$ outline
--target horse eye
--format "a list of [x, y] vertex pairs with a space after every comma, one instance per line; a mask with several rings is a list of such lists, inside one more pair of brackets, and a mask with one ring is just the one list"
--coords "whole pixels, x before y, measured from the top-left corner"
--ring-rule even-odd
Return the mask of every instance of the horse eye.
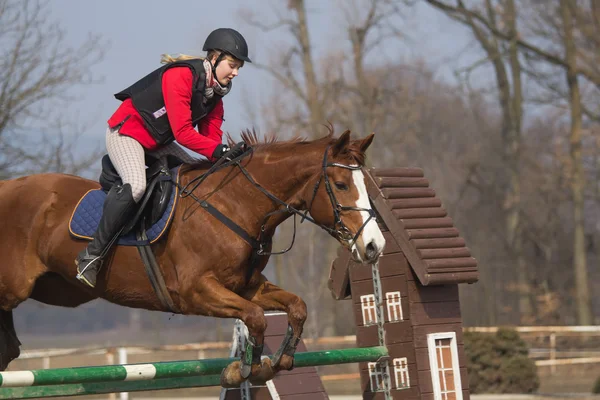
[[346, 191], [348, 190], [348, 186], [343, 182], [338, 181], [334, 183], [337, 189], [342, 191]]

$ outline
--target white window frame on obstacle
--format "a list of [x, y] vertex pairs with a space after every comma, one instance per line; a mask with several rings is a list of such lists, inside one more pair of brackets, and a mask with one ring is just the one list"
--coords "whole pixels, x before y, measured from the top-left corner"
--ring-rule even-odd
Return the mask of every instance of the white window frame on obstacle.
[[369, 294], [367, 295], [363, 295], [360, 297], [363, 322], [365, 326], [376, 324], [378, 322], [377, 317], [376, 308], [377, 306], [374, 294]]
[[[456, 400], [463, 400], [457, 344], [455, 332], [444, 332], [442, 333], [433, 333], [427, 335], [430, 366], [434, 396], [434, 400], [448, 400], [448, 393], [454, 393]], [[449, 347], [451, 354], [452, 366], [438, 365], [438, 351], [442, 351]], [[454, 379], [454, 391], [448, 391], [444, 372], [448, 370], [452, 370]], [[446, 346], [438, 346], [437, 340], [450, 339], [450, 345]], [[442, 375], [443, 380], [440, 382], [440, 375]], [[443, 365], [443, 356], [440, 359]]]
[[381, 363], [373, 362], [369, 362], [368, 364], [369, 378], [370, 376], [371, 391], [373, 392], [384, 391], [384, 384], [383, 382], [384, 378], [384, 374], [383, 369]]
[[393, 359], [394, 371], [396, 386], [397, 389], [404, 389], [410, 387], [410, 380], [407, 360], [406, 356], [402, 358], [397, 358]]
[[388, 317], [389, 321], [391, 322], [404, 321], [403, 314], [401, 298], [401, 291], [396, 291], [394, 292], [387, 292], [386, 294]]

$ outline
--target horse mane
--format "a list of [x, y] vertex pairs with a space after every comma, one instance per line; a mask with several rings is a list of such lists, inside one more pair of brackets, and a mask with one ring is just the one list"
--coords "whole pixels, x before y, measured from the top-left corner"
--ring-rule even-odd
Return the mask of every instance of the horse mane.
[[[271, 149], [278, 148], [280, 149], [300, 144], [308, 145], [313, 144], [325, 145], [332, 144], [338, 139], [334, 137], [334, 128], [330, 122], [326, 127], [328, 130], [328, 134], [320, 138], [312, 140], [302, 136], [298, 135], [286, 140], [280, 138], [277, 133], [274, 132], [263, 135], [261, 139], [255, 128], [242, 130], [241, 135], [242, 141], [248, 145], [258, 149]], [[361, 166], [365, 166], [365, 154], [361, 152], [359, 147], [351, 144], [345, 154], [350, 162], [354, 162]], [[227, 143], [231, 146], [235, 144], [234, 140], [228, 132], [227, 134]]]
[[[271, 133], [264, 135], [261, 139], [255, 129], [246, 129], [241, 131], [241, 137], [243, 142], [257, 150], [266, 150], [277, 149], [284, 150], [299, 145], [316, 145], [320, 147], [334, 144], [337, 139], [334, 135], [334, 126], [330, 123], [326, 126], [328, 130], [328, 134], [322, 137], [313, 140], [300, 136], [295, 136], [291, 139], [283, 140], [275, 133]], [[356, 164], [362, 167], [366, 162], [365, 155], [360, 149], [358, 145], [351, 143], [347, 150], [342, 155], [349, 164]], [[198, 169], [208, 169], [212, 164], [207, 160], [203, 160], [193, 164], [186, 164], [182, 172]], [[233, 146], [236, 142], [228, 132], [226, 135], [228, 145]]]
[[[313, 140], [301, 135], [296, 135], [289, 139], [281, 139], [277, 133], [271, 132], [266, 134], [261, 138], [255, 128], [242, 130], [241, 135], [242, 141], [248, 145], [256, 148], [269, 146], [270, 147], [276, 146], [277, 147], [291, 145], [301, 143], [307, 144], [316, 142], [322, 140], [333, 138], [333, 128], [328, 127], [329, 133], [324, 137]], [[227, 141], [230, 146], [235, 145], [235, 141], [228, 132], [227, 135]]]

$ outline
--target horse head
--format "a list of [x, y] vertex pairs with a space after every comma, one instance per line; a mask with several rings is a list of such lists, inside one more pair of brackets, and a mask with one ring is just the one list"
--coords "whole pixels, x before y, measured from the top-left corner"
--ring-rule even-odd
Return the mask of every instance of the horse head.
[[374, 133], [361, 140], [350, 141], [350, 131], [346, 131], [338, 139], [332, 138], [324, 151], [321, 167], [317, 173], [312, 177], [303, 194], [306, 208], [316, 223], [320, 225], [333, 237], [350, 250], [355, 261], [362, 263], [373, 263], [377, 261], [385, 245], [385, 240], [380, 230], [367, 193], [363, 169], [365, 165], [365, 152], [372, 142]]

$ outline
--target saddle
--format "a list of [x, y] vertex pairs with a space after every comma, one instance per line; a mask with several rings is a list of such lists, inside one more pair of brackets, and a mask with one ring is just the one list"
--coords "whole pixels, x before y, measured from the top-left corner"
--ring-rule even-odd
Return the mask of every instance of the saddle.
[[[146, 228], [150, 227], [163, 218], [167, 207], [175, 207], [173, 196], [174, 179], [172, 179], [172, 172], [184, 162], [175, 156], [169, 156], [157, 158], [146, 154], [145, 161], [147, 167], [146, 171], [147, 187], [134, 218], [125, 226], [123, 233], [132, 232], [140, 243], [148, 241]], [[143, 262], [146, 272], [151, 284], [161, 303], [169, 310], [173, 312], [179, 312], [172, 300], [155, 256], [149, 244], [137, 244], [138, 251]], [[108, 192], [113, 185], [123, 183], [107, 154], [102, 159], [102, 171], [98, 179], [103, 191]]]
[[[180, 312], [170, 296], [160, 268], [150, 245], [160, 239], [167, 230], [176, 206], [180, 188], [174, 187], [179, 180], [180, 167], [184, 162], [175, 156], [167, 156], [158, 158], [145, 154], [147, 187], [134, 218], [125, 227], [117, 244], [136, 246], [140, 255], [150, 282], [159, 300], [166, 309], [176, 313]], [[94, 231], [100, 218], [104, 198], [113, 186], [123, 182], [107, 154], [101, 159], [102, 171], [99, 178], [101, 189], [94, 189], [83, 195], [74, 211], [69, 224], [69, 231], [74, 238], [91, 240]], [[196, 187], [201, 184], [204, 179], [214, 171], [235, 163], [243, 154], [234, 159], [222, 158], [210, 167], [195, 183], [191, 191]], [[214, 215], [229, 227], [234, 226], [234, 232], [240, 232], [228, 218], [220, 214], [215, 208], [204, 202], [208, 212]], [[245, 239], [255, 243], [243, 232]], [[232, 151], [240, 148], [239, 143]], [[89, 217], [92, 212], [94, 217]]]
[[[139, 204], [139, 208], [134, 217], [125, 227], [124, 234], [138, 228], [151, 226], [161, 219], [170, 201], [173, 189], [173, 180], [171, 174], [171, 169], [183, 164], [183, 161], [176, 157], [171, 155], [164, 157], [157, 158], [149, 155], [145, 155], [145, 162], [147, 166], [146, 173], [147, 186], [143, 197]], [[103, 191], [107, 192], [116, 184], [122, 184], [122, 181], [107, 153], [101, 160], [102, 170], [99, 178], [99, 182]]]

